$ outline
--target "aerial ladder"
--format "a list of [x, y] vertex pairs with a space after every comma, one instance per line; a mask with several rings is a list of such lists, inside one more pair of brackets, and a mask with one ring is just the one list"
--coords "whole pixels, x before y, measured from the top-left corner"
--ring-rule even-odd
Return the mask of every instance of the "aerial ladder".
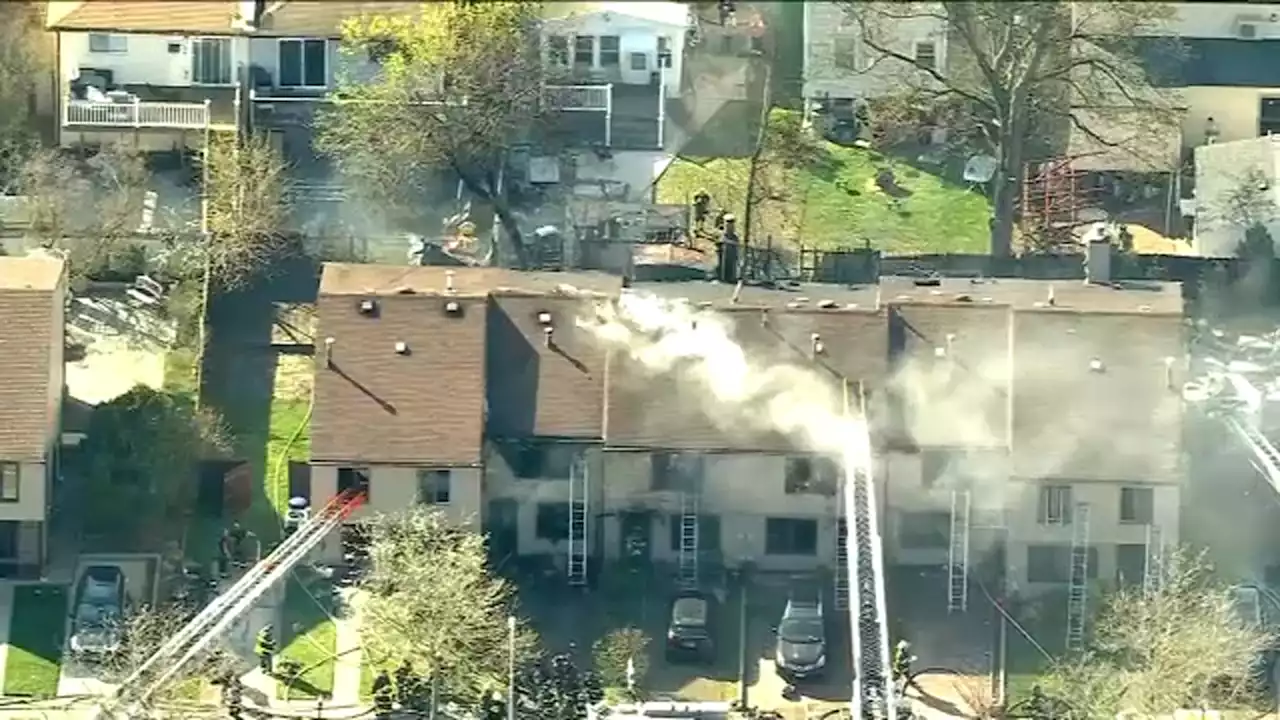
[[1067, 606], [1066, 648], [1070, 651], [1082, 650], [1084, 642], [1089, 571], [1088, 563], [1089, 555], [1089, 535], [1090, 509], [1088, 503], [1077, 503], [1072, 521], [1072, 538], [1070, 550], [1069, 580]]
[[679, 583], [683, 589], [696, 589], [699, 584], [699, 503], [700, 477], [691, 477], [687, 479], [688, 485], [681, 494], [681, 505], [679, 535], [678, 563]]
[[[849, 610], [850, 584], [848, 542], [849, 531], [848, 512], [844, 488], [848, 481], [848, 470], [843, 470], [839, 478], [839, 486], [836, 493], [837, 517], [835, 539], [835, 566], [833, 575], [835, 608], [842, 612]], [[849, 417], [850, 409], [849, 383], [845, 379], [842, 383], [843, 393], [843, 410], [845, 417]]]
[[588, 560], [587, 533], [589, 474], [585, 456], [579, 455], [570, 465], [569, 490], [569, 513], [567, 575], [568, 584], [572, 586], [584, 586], [587, 582], [587, 564]]
[[137, 715], [136, 706], [144, 704], [191, 660], [253, 607], [275, 583], [282, 579], [366, 500], [364, 491], [349, 490], [337, 495], [310, 517], [228, 588], [215, 598], [164, 643], [129, 676], [123, 681], [115, 692], [95, 713], [95, 717], [111, 717], [109, 706], [124, 706], [126, 715], [132, 717]]
[[948, 558], [948, 613], [967, 611], [968, 585], [968, 572], [971, 502], [971, 493], [967, 490], [954, 490], [951, 495], [951, 505]]
[[846, 462], [847, 470], [844, 491], [850, 526], [851, 553], [848, 558], [848, 576], [856, 593], [850, 619], [854, 684], [850, 709], [853, 717], [874, 720], [896, 720], [899, 700], [890, 662], [881, 537], [879, 532], [872, 468], [870, 435], [865, 421], [858, 421], [858, 431]]

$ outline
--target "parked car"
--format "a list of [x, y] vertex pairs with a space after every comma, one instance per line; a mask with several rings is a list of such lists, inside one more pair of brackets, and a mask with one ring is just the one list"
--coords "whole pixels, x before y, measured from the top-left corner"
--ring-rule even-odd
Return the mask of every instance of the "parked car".
[[99, 655], [113, 653], [121, 647], [123, 630], [121, 623], [125, 599], [125, 576], [118, 566], [96, 565], [86, 568], [80, 578], [76, 593], [70, 644], [73, 653], [84, 655]]
[[669, 628], [667, 634], [666, 654], [669, 660], [690, 659], [704, 661], [709, 661], [715, 658], [715, 647], [712, 630], [712, 601], [700, 592], [683, 592], [676, 597], [672, 603]]
[[796, 680], [820, 676], [825, 668], [826, 656], [825, 620], [821, 589], [816, 583], [802, 581], [793, 584], [781, 619], [776, 629], [775, 662], [779, 675], [787, 679]]

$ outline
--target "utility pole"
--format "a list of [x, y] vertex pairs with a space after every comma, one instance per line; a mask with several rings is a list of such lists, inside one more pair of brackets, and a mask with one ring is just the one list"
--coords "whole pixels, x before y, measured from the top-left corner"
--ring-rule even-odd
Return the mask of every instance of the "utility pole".
[[754, 211], [756, 202], [758, 170], [766, 147], [768, 128], [772, 97], [772, 65], [766, 57], [764, 68], [764, 79], [761, 97], [761, 111], [756, 139], [750, 162], [746, 193], [744, 213], [744, 224], [742, 230], [742, 247], [738, 257], [739, 267], [738, 277], [744, 277], [747, 258], [747, 249], [751, 244]]

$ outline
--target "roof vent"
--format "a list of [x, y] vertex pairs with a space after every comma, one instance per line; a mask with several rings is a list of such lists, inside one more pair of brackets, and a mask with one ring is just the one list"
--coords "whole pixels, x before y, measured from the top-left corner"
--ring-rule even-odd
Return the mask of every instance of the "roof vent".
[[460, 303], [455, 300], [450, 300], [445, 303], [443, 307], [444, 311], [447, 315], [454, 316], [462, 315], [462, 308]]
[[1056, 305], [1056, 297], [1054, 284], [1050, 283], [1047, 290], [1047, 299], [1046, 301], [1047, 305], [1052, 306]]
[[787, 303], [786, 307], [790, 309], [798, 309], [803, 307], [803, 303], [799, 301], [794, 301]]
[[942, 283], [941, 278], [935, 277], [930, 277], [928, 278], [918, 278], [913, 281], [914, 285], [918, 287], [940, 287]]
[[553, 323], [553, 318], [551, 313], [546, 311], [540, 311], [537, 315], [537, 319], [539, 324], [546, 327], [551, 327]]
[[818, 301], [817, 305], [819, 308], [828, 309], [836, 308], [837, 304], [834, 300], [825, 299]]
[[1166, 356], [1164, 359], [1165, 373], [1165, 380], [1167, 389], [1175, 389], [1174, 380], [1174, 368], [1176, 360], [1171, 356]]
[[711, 301], [701, 301], [696, 304], [696, 306], [703, 309], [710, 308], [714, 305]]
[[445, 271], [445, 292], [451, 294], [456, 293], [455, 280], [455, 271], [451, 270]]
[[824, 353], [825, 351], [825, 346], [819, 333], [811, 333], [811, 345], [812, 353], [815, 357]]
[[1144, 304], [1139, 306], [1139, 312], [1149, 312], [1152, 310], [1152, 306]]
[[332, 353], [336, 341], [334, 337], [325, 337], [321, 350], [321, 361], [325, 368], [333, 368]]
[[370, 316], [376, 316], [378, 311], [377, 303], [374, 299], [367, 298], [360, 300], [357, 306], [357, 310], [361, 315]]
[[1089, 362], [1089, 368], [1091, 372], [1098, 373], [1102, 373], [1105, 371], [1105, 367], [1101, 359], [1094, 357]]
[[394, 292], [399, 295], [412, 295], [417, 292], [410, 286], [399, 286]]
[[548, 324], [543, 327], [544, 342], [544, 346], [551, 347], [553, 342], [553, 338], [554, 328]]
[[962, 303], [968, 303], [973, 302], [973, 296], [966, 294], [959, 294], [954, 297], [954, 301]]
[[395, 353], [403, 356], [409, 354], [409, 348], [406, 342], [401, 341], [397, 341], [394, 346]]

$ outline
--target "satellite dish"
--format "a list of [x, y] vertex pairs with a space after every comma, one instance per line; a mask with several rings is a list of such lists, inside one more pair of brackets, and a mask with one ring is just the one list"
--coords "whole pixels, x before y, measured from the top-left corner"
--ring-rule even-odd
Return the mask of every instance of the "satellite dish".
[[979, 154], [970, 157], [967, 161], [963, 173], [963, 178], [966, 182], [983, 184], [991, 181], [999, 165], [998, 161], [993, 155]]

